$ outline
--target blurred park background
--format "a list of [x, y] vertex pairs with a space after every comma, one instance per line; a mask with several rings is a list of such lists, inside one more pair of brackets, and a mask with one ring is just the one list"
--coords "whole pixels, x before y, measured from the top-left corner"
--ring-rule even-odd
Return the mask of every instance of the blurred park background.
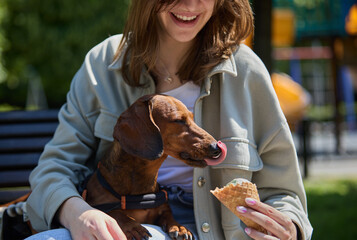
[[[290, 124], [300, 160], [308, 198], [309, 215], [314, 228], [314, 239], [357, 239], [357, 204], [357, 124], [356, 115], [357, 77], [357, 0], [251, 0], [252, 6], [255, 13], [255, 34], [245, 41], [263, 60], [272, 76], [273, 83], [285, 114]], [[0, 0], [0, 111], [19, 110], [58, 109], [64, 102], [72, 78], [82, 63], [86, 53], [94, 46], [109, 36], [122, 32], [129, 0], [75, 0]]]

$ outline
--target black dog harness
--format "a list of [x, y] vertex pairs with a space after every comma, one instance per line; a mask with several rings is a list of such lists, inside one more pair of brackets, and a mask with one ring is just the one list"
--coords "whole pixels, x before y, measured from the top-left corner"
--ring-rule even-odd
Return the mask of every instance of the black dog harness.
[[[100, 172], [99, 167], [96, 171], [97, 177], [100, 184], [114, 196], [120, 201], [117, 202], [101, 204], [92, 207], [99, 209], [104, 212], [108, 212], [112, 210], [119, 209], [125, 210], [126, 209], [142, 209], [155, 208], [163, 204], [168, 202], [168, 196], [167, 191], [160, 187], [159, 192], [140, 195], [123, 195], [125, 196], [119, 194], [113, 189]], [[82, 195], [85, 200], [86, 192], [86, 187], [82, 194]]]

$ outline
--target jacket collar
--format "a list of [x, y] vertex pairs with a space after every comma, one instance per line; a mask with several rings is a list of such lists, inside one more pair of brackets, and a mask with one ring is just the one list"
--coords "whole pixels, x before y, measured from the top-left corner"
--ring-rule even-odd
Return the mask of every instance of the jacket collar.
[[[147, 88], [152, 88], [153, 80], [149, 73], [148, 72], [146, 66], [144, 66], [141, 74], [139, 83], [144, 85], [146, 89]], [[123, 64], [123, 59], [124, 57], [122, 53], [118, 58], [117, 58], [108, 66], [108, 70], [113, 71], [117, 71], [121, 69]], [[148, 81], [149, 78], [149, 83]], [[153, 89], [152, 91], [154, 91]]]
[[236, 64], [233, 54], [223, 61], [212, 69], [208, 75], [208, 77], [210, 77], [216, 74], [221, 73], [226, 73], [230, 74], [234, 77], [238, 76], [237, 75], [237, 71]]
[[207, 77], [204, 81], [202, 87], [203, 92], [201, 92], [201, 97], [208, 96], [206, 95], [210, 95], [211, 86], [212, 82], [212, 76], [225, 73], [232, 75], [232, 77], [236, 77], [238, 74], [235, 60], [234, 55], [233, 53], [230, 57], [223, 61], [212, 69], [209, 73]]
[[114, 60], [108, 67], [108, 70], [120, 70], [122, 67], [123, 58], [123, 54], [122, 54]]

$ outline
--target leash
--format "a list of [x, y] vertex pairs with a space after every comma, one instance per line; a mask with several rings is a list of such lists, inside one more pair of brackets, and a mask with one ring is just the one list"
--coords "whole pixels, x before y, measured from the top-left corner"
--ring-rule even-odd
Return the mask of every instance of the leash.
[[[120, 209], [124, 210], [129, 209], [142, 209], [155, 208], [167, 202], [168, 202], [168, 196], [167, 191], [160, 187], [160, 191], [156, 193], [152, 193], [139, 195], [120, 195], [113, 189], [100, 172], [99, 168], [97, 168], [96, 172], [99, 183], [115, 197], [121, 201], [110, 203], [100, 204], [92, 207], [94, 207], [104, 212], [108, 212], [116, 209]], [[82, 194], [84, 200], [86, 196], [86, 188]]]

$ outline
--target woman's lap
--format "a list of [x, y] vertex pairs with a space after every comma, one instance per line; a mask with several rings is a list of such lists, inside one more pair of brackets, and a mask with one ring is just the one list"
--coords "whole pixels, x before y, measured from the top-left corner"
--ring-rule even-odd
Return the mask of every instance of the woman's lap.
[[[181, 224], [185, 226], [195, 235], [195, 239], [197, 239], [197, 233], [196, 227], [194, 221], [194, 217], [192, 205], [192, 200], [193, 198], [191, 193], [184, 193], [181, 189], [177, 188], [168, 189], [169, 203], [173, 213], [175, 219]], [[66, 229], [62, 228], [63, 229], [55, 229], [42, 232], [25, 239], [26, 240], [71, 240], [70, 232]], [[152, 236], [151, 240], [170, 240], [171, 238], [163, 231], [161, 227], [153, 225], [147, 224], [143, 224], [144, 227], [148, 229]]]
[[[63, 228], [59, 229], [55, 229], [42, 232], [25, 239], [26, 240], [70, 240], [72, 239], [70, 233], [67, 229]], [[150, 239], [157, 240], [171, 240], [171, 239], [159, 226], [147, 224], [143, 224], [144, 227], [149, 231], [152, 236]]]
[[71, 236], [69, 231], [66, 229], [63, 228], [59, 229], [55, 229], [42, 232], [35, 235], [29, 236], [31, 237], [24, 239], [27, 240], [71, 240]]

